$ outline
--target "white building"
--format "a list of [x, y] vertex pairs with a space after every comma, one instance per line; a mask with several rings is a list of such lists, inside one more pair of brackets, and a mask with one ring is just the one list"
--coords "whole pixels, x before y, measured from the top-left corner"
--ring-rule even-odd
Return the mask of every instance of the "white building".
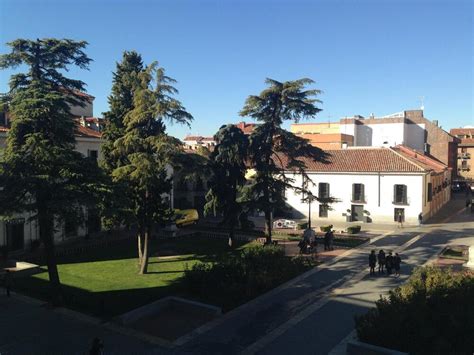
[[[309, 183], [312, 195], [319, 197], [333, 197], [339, 201], [328, 206], [322, 203], [313, 202], [311, 217], [315, 224], [325, 224], [329, 221], [367, 221], [375, 223], [392, 223], [400, 212], [407, 223], [416, 223], [420, 211], [425, 219], [430, 217], [440, 209], [450, 198], [450, 170], [444, 165], [409, 148], [398, 146], [394, 148], [379, 148], [357, 147], [338, 150], [325, 151], [330, 154], [328, 165], [305, 159], [308, 174], [313, 183]], [[286, 190], [287, 203], [292, 210], [294, 218], [308, 218], [308, 203], [302, 201], [302, 196], [291, 190]], [[295, 180], [293, 186], [302, 186], [302, 175], [288, 170], [287, 175]]]

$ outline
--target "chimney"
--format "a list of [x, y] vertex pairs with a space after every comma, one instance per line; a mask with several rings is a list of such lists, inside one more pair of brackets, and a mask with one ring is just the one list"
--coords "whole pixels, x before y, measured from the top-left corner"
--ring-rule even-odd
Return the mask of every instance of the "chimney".
[[342, 142], [342, 149], [347, 149], [348, 145], [347, 142]]

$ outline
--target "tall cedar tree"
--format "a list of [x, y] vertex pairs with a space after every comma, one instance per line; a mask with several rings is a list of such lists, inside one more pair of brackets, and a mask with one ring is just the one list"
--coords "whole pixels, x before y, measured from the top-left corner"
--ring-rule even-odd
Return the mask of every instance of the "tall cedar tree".
[[304, 181], [310, 180], [305, 171], [306, 164], [299, 158], [303, 157], [320, 161], [326, 161], [326, 154], [320, 149], [309, 144], [308, 140], [297, 136], [280, 127], [286, 121], [298, 122], [300, 119], [313, 117], [322, 110], [315, 105], [322, 102], [315, 97], [322, 92], [315, 89], [305, 89], [306, 86], [315, 83], [310, 79], [304, 78], [300, 80], [281, 82], [271, 79], [266, 79], [267, 88], [257, 96], [248, 96], [240, 115], [251, 117], [262, 123], [252, 133], [250, 137], [250, 159], [253, 167], [256, 171], [255, 179], [251, 189], [255, 207], [265, 213], [267, 243], [271, 243], [272, 229], [272, 215], [276, 209], [283, 209], [285, 205], [284, 189], [293, 189], [303, 193], [305, 188], [293, 186], [294, 180], [284, 174], [285, 169], [300, 172]]
[[99, 191], [100, 172], [95, 161], [75, 151], [75, 121], [70, 112], [70, 105], [84, 105], [84, 95], [78, 95], [84, 88], [84, 82], [64, 77], [63, 72], [74, 66], [87, 70], [90, 60], [83, 51], [88, 43], [81, 41], [50, 39], [31, 40], [19, 39], [7, 44], [12, 52], [0, 56], [0, 69], [15, 68], [21, 65], [28, 68], [28, 72], [11, 75], [10, 90], [4, 97], [4, 107], [8, 107], [12, 120], [7, 139], [7, 146], [0, 160], [0, 208], [3, 215], [29, 212], [38, 223], [40, 239], [44, 245], [52, 294], [52, 302], [59, 305], [62, 300], [60, 282], [55, 256], [54, 235], [55, 228], [64, 220], [81, 217], [84, 206], [91, 204]]
[[[122, 60], [116, 64], [116, 70], [113, 74], [113, 80], [112, 91], [108, 98], [109, 111], [103, 113], [106, 124], [103, 133], [104, 142], [101, 148], [103, 155], [103, 159], [101, 159], [101, 166], [110, 177], [115, 169], [123, 164], [121, 155], [114, 147], [115, 141], [124, 136], [125, 132], [124, 118], [134, 107], [133, 100], [134, 84], [131, 78], [136, 74], [143, 70], [143, 62], [140, 54], [134, 51], [125, 51], [122, 56]], [[119, 226], [122, 224], [129, 225], [125, 194], [127, 187], [117, 182], [110, 185], [113, 194], [113, 198], [108, 194], [104, 194], [101, 202], [102, 212], [102, 219], [103, 225], [107, 228], [111, 228]]]
[[169, 218], [171, 212], [165, 197], [172, 189], [169, 173], [174, 156], [181, 152], [181, 145], [179, 141], [167, 135], [165, 131], [165, 121], [189, 124], [192, 118], [179, 101], [172, 97], [178, 92], [173, 86], [175, 80], [165, 75], [163, 68], [159, 68], [156, 61], [138, 73], [132, 73], [128, 79], [134, 83], [133, 98], [133, 109], [124, 116], [125, 134], [114, 142], [114, 147], [120, 156], [121, 165], [112, 171], [113, 182], [124, 184], [127, 188], [125, 192], [128, 202], [129, 217], [137, 228], [138, 250], [140, 267], [139, 274], [147, 274], [149, 243], [154, 224], [161, 223]]
[[212, 176], [208, 184], [210, 188], [206, 196], [207, 202], [205, 206], [205, 214], [214, 213], [218, 210], [222, 212], [223, 216], [222, 223], [229, 227], [230, 231], [229, 236], [229, 245], [232, 246], [234, 241], [234, 229], [238, 223], [240, 214], [242, 211], [242, 204], [239, 200], [239, 191], [245, 183], [246, 163], [249, 142], [247, 137], [239, 128], [234, 125], [226, 125], [221, 127], [214, 137], [217, 143], [209, 158], [209, 166]]

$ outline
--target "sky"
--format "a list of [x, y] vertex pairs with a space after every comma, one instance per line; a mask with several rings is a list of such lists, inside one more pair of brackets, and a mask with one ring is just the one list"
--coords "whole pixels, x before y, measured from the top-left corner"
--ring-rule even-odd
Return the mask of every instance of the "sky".
[[[473, 2], [469, 0], [392, 0], [326, 0], [322, 1], [278, 0], [188, 0], [126, 0], [0, 0], [0, 53], [8, 53], [6, 43], [18, 38], [70, 38], [89, 42], [86, 52], [93, 60], [88, 71], [72, 69], [68, 74], [87, 83], [87, 93], [95, 96], [94, 115], [99, 116], [108, 109], [107, 97], [110, 93], [115, 66], [125, 50], [137, 50], [147, 64], [157, 60], [166, 70], [167, 74], [177, 80], [178, 98], [194, 117], [192, 126], [168, 125], [169, 133], [181, 139], [188, 134], [213, 135], [222, 124], [253, 120], [238, 116], [247, 97], [263, 91], [266, 77], [282, 81], [307, 77], [316, 81], [312, 87], [324, 91], [319, 97], [323, 111], [314, 118], [314, 122], [326, 122], [357, 114], [381, 116], [409, 109], [420, 109], [422, 96], [425, 117], [437, 121], [446, 129], [474, 124], [473, 96]], [[12, 71], [3, 69], [0, 73], [0, 92], [8, 92], [8, 81]]]

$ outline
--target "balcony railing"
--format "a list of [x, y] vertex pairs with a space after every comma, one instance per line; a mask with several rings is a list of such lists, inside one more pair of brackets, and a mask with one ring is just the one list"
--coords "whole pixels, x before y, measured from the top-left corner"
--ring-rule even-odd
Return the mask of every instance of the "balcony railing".
[[365, 203], [367, 202], [367, 198], [366, 195], [360, 194], [352, 194], [350, 198], [351, 198], [350, 201], [354, 203]]
[[471, 156], [470, 153], [466, 152], [462, 153], [461, 152], [461, 157], [464, 159], [470, 159]]
[[410, 198], [406, 197], [402, 197], [404, 198], [395, 198], [392, 202], [392, 204], [397, 205], [410, 205]]

